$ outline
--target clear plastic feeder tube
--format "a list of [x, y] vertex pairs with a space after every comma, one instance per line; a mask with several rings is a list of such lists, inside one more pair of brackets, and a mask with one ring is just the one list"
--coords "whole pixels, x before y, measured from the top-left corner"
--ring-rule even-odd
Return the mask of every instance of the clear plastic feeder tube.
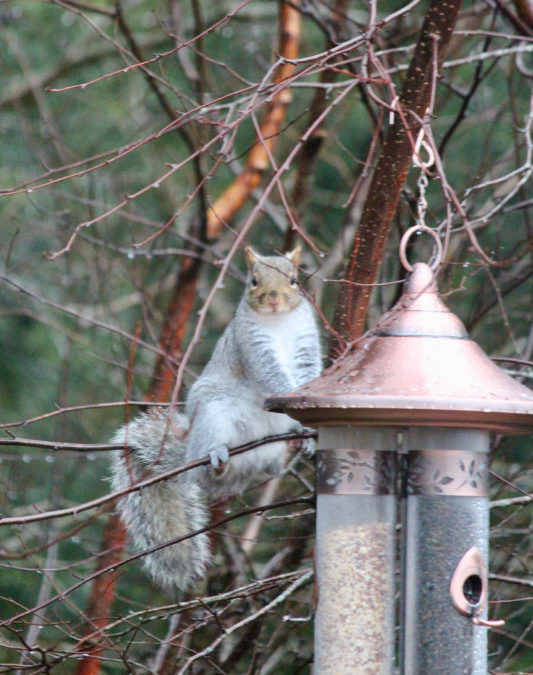
[[[403, 576], [402, 675], [487, 675], [487, 628], [474, 624], [471, 617], [461, 614], [453, 605], [450, 595], [450, 582], [459, 563], [467, 551], [473, 547], [478, 548], [486, 566], [488, 546], [488, 507], [487, 484], [489, 437], [487, 431], [437, 428], [410, 428], [406, 435], [407, 456], [403, 534], [404, 572]], [[478, 583], [486, 585], [487, 581], [480, 578]], [[465, 583], [464, 593], [469, 593]]]
[[396, 503], [395, 492], [396, 442], [397, 432], [392, 429], [339, 426], [320, 428], [317, 456], [317, 529], [316, 564], [318, 599], [315, 624], [315, 675], [391, 675], [394, 670], [394, 586]]

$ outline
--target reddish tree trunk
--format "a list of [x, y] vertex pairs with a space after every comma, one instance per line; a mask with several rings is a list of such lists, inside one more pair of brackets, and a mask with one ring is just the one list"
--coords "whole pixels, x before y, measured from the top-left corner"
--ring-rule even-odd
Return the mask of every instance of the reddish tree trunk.
[[[86, 633], [93, 637], [80, 644], [80, 652], [87, 652], [89, 655], [79, 662], [76, 671], [76, 675], [98, 675], [100, 666], [101, 652], [105, 645], [105, 641], [98, 632], [106, 627], [109, 621], [109, 614], [115, 595], [115, 586], [118, 572], [114, 571], [105, 573], [97, 577], [91, 588], [88, 604]], [[109, 519], [104, 535], [104, 539], [102, 548], [105, 552], [98, 560], [97, 572], [120, 561], [126, 535], [124, 526], [117, 514], [112, 514]]]

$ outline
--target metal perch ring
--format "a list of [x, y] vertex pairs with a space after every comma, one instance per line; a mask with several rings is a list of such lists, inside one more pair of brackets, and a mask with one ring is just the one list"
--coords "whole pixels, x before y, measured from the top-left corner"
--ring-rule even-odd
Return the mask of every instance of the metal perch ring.
[[436, 270], [441, 263], [442, 255], [442, 245], [438, 234], [430, 228], [424, 225], [419, 224], [411, 227], [404, 233], [400, 242], [399, 251], [399, 255], [401, 262], [405, 269], [409, 272], [413, 272], [413, 267], [406, 258], [406, 249], [408, 241], [414, 233], [423, 232], [432, 236], [435, 242], [436, 250], [432, 262], [427, 264], [432, 271]]

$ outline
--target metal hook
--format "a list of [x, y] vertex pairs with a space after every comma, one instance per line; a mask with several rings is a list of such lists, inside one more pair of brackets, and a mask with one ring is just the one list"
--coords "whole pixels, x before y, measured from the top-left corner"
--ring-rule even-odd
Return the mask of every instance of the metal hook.
[[[415, 145], [414, 152], [412, 158], [413, 163], [419, 168], [428, 170], [435, 162], [435, 156], [430, 144], [424, 139], [425, 134], [425, 130], [423, 126], [421, 126]], [[391, 104], [389, 112], [389, 124], [392, 126], [395, 120], [395, 111], [398, 107], [399, 97], [397, 94]], [[427, 159], [424, 163], [420, 158], [420, 150], [422, 146], [427, 154]]]
[[[413, 163], [419, 168], [423, 170], [428, 169], [435, 163], [435, 155], [429, 143], [424, 139], [425, 133], [423, 125], [420, 129], [415, 145], [415, 149], [412, 158]], [[420, 148], [423, 147], [428, 156], [426, 161], [423, 162], [420, 158]]]

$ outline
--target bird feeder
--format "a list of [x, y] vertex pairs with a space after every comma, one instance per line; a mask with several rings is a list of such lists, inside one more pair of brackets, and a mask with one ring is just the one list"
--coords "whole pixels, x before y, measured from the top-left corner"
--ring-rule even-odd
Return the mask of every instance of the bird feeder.
[[[489, 432], [524, 433], [533, 430], [533, 393], [498, 368], [469, 337], [461, 321], [441, 302], [434, 283], [434, 268], [419, 262], [412, 267], [405, 259], [405, 237], [401, 257], [411, 273], [402, 296], [392, 310], [382, 316], [372, 332], [316, 379], [289, 394], [268, 399], [268, 409], [285, 412], [304, 424], [318, 428], [316, 536], [316, 565], [318, 596], [315, 625], [315, 674], [320, 675], [388, 675], [395, 672], [395, 580], [398, 576], [401, 595], [400, 624], [400, 671], [405, 675], [487, 675], [487, 620], [488, 504], [487, 488]], [[395, 505], [401, 495], [401, 551], [397, 551], [397, 521]]]

